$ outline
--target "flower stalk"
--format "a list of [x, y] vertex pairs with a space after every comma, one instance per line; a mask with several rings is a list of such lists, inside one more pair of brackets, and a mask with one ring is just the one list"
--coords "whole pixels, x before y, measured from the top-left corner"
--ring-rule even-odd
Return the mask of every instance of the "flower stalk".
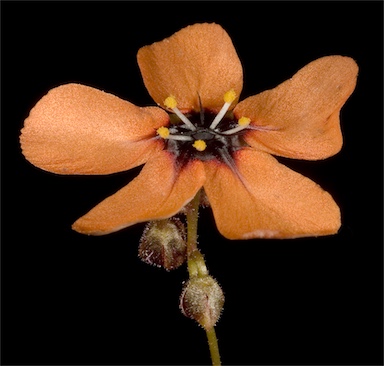
[[[181, 310], [187, 316], [196, 320], [205, 329], [209, 347], [212, 365], [217, 366], [221, 365], [220, 353], [214, 325], [222, 309], [224, 298], [220, 287], [214, 279], [209, 274], [203, 256], [197, 248], [197, 241], [198, 213], [200, 202], [200, 190], [189, 205], [186, 212], [187, 230], [187, 255], [189, 279], [181, 297]], [[189, 303], [184, 301], [188, 299], [188, 294], [193, 300]], [[208, 313], [205, 308], [209, 308]], [[211, 300], [211, 293], [213, 295]]]
[[[191, 255], [197, 248], [197, 235], [198, 217], [198, 213], [200, 202], [200, 189], [190, 203], [186, 211], [187, 229], [187, 254], [189, 259]], [[189, 270], [189, 265], [188, 268]]]

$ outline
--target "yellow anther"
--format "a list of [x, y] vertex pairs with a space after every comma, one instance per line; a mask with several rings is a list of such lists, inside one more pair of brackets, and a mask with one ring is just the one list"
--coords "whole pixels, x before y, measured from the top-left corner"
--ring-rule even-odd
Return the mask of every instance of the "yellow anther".
[[236, 127], [230, 129], [225, 131], [220, 132], [225, 135], [230, 135], [235, 134], [243, 130], [247, 129], [251, 121], [251, 119], [243, 116], [236, 122], [238, 122]]
[[169, 129], [168, 128], [163, 126], [164, 127], [161, 127], [157, 129], [157, 133], [161, 138], [166, 139], [169, 137], [170, 133]]
[[193, 131], [197, 129], [196, 128], [194, 124], [177, 108], [177, 102], [175, 97], [171, 95], [164, 100], [164, 105], [168, 108], [172, 110], [183, 123], [184, 121], [185, 126], [189, 129]]
[[236, 93], [233, 88], [224, 94], [224, 102], [225, 102], [223, 106], [212, 122], [210, 126], [210, 129], [214, 130], [216, 128], [227, 112], [231, 104], [236, 98]]
[[238, 124], [241, 126], [244, 126], [245, 127], [249, 125], [251, 120], [250, 118], [246, 117], [242, 117], [238, 120]]
[[232, 89], [228, 91], [224, 94], [224, 99], [225, 103], [227, 103], [231, 104], [236, 98], [236, 92]]
[[197, 150], [199, 151], [203, 151], [205, 150], [207, 146], [205, 141], [203, 140], [196, 140], [193, 144], [192, 146]]
[[167, 108], [172, 109], [173, 109], [177, 107], [177, 102], [174, 96], [170, 96], [165, 99], [164, 104]]

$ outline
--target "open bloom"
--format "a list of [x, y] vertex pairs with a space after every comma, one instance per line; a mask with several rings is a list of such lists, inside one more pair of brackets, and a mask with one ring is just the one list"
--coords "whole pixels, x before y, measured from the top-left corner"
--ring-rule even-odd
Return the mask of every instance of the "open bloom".
[[340, 226], [340, 210], [332, 197], [313, 181], [279, 163], [273, 155], [299, 159], [317, 160], [332, 156], [341, 149], [342, 143], [339, 116], [341, 108], [355, 88], [358, 67], [352, 58], [340, 56], [328, 56], [315, 60], [300, 70], [291, 78], [275, 88], [239, 101], [243, 83], [242, 66], [230, 38], [220, 25], [204, 23], [187, 26], [167, 39], [139, 49], [137, 58], [146, 88], [158, 106], [139, 107], [118, 97], [84, 85], [68, 84], [53, 89], [37, 103], [26, 120], [20, 139], [23, 153], [32, 164], [48, 171], [60, 174], [108, 174], [123, 171], [144, 164], [140, 174], [127, 185], [97, 205], [73, 224], [73, 229], [81, 233], [99, 235], [111, 233], [139, 222], [166, 218], [178, 214], [203, 186], [210, 203], [218, 229], [228, 239], [269, 238], [287, 238], [335, 234]]

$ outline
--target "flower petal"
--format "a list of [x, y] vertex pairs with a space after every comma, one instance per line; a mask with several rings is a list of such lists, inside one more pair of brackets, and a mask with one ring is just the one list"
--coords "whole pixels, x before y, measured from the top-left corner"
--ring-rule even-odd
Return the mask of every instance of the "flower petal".
[[339, 116], [341, 108], [355, 88], [358, 68], [354, 60], [348, 57], [338, 56], [328, 56], [316, 60], [305, 66], [290, 79], [273, 89], [248, 98], [238, 104], [234, 110], [235, 115], [239, 118], [244, 115], [252, 119], [252, 124], [256, 129], [248, 133], [245, 138], [250, 145], [271, 153], [277, 155], [293, 158], [306, 159], [322, 159], [334, 155], [342, 148], [342, 139]]
[[173, 156], [166, 152], [161, 152], [146, 163], [139, 175], [126, 186], [113, 195], [104, 200], [73, 224], [73, 229], [81, 233], [95, 235], [102, 235], [117, 231], [139, 222], [165, 218], [173, 216], [192, 199], [204, 183], [205, 175], [203, 166], [200, 161], [194, 161], [183, 167], [177, 172]]
[[166, 112], [157, 107], [140, 108], [111, 94], [86, 86], [78, 84], [66, 84], [53, 89], [37, 103], [26, 120], [20, 138], [23, 154], [33, 164], [45, 170], [61, 174], [107, 174], [127, 170], [146, 162], [153, 152], [162, 148], [162, 141], [151, 139], [155, 135], [157, 128], [168, 123], [169, 118]]
[[230, 239], [271, 238], [291, 238], [335, 234], [340, 226], [340, 210], [330, 195], [314, 182], [279, 163], [269, 154], [249, 149], [244, 149], [237, 152], [234, 157], [236, 173], [227, 166], [216, 162], [205, 162], [207, 178], [204, 188], [210, 202], [219, 231], [226, 237]]
[[[149, 93], [158, 104], [164, 106], [164, 100], [172, 94], [177, 100], [179, 109], [183, 112], [196, 111], [200, 110], [199, 96], [204, 107], [217, 112], [224, 105], [223, 96], [228, 90], [233, 89], [239, 97], [242, 89], [243, 79], [242, 67], [232, 42], [225, 30], [219, 24], [205, 23], [195, 24], [182, 29], [167, 39], [141, 48], [138, 52], [137, 59], [143, 77], [144, 83]], [[233, 102], [234, 106], [238, 99]]]

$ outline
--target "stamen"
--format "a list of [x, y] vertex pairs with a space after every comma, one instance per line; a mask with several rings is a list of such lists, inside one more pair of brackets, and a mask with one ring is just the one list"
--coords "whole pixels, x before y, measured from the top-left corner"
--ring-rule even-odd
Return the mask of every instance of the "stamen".
[[168, 128], [163, 126], [164, 127], [161, 127], [157, 129], [157, 133], [161, 138], [166, 139], [169, 137], [170, 133], [169, 129]]
[[212, 122], [210, 126], [210, 129], [215, 129], [222, 119], [228, 110], [233, 101], [236, 99], [236, 92], [232, 89], [230, 90], [224, 94], [224, 102], [225, 102], [223, 106]]
[[203, 151], [205, 150], [207, 146], [205, 141], [203, 140], [196, 140], [193, 144], [192, 146], [197, 150], [199, 151]]
[[229, 130], [221, 132], [221, 134], [229, 135], [232, 134], [236, 133], [248, 127], [251, 121], [250, 118], [246, 117], [241, 117], [238, 121], [238, 125], [235, 127]]
[[177, 108], [177, 102], [174, 96], [170, 96], [165, 99], [164, 104], [167, 108], [171, 109], [180, 119], [182, 121], [185, 123], [186, 127], [190, 129], [191, 130], [196, 130], [196, 128], [192, 122]]
[[238, 121], [238, 123], [240, 126], [244, 126], [247, 127], [250, 123], [251, 119], [247, 117], [243, 117], [245, 116], [241, 117]]
[[224, 94], [224, 100], [226, 103], [230, 103], [231, 104], [236, 98], [236, 92], [232, 89], [228, 91]]
[[167, 138], [171, 140], [186, 141], [191, 141], [194, 139], [190, 136], [184, 135], [171, 135]]
[[177, 107], [177, 102], [174, 96], [170, 96], [165, 99], [164, 104], [167, 108], [172, 109], [172, 110]]
[[157, 129], [157, 133], [161, 138], [166, 139], [184, 141], [191, 141], [194, 139], [190, 136], [184, 135], [174, 135], [170, 134], [170, 130], [166, 127], [165, 128], [164, 126]]

